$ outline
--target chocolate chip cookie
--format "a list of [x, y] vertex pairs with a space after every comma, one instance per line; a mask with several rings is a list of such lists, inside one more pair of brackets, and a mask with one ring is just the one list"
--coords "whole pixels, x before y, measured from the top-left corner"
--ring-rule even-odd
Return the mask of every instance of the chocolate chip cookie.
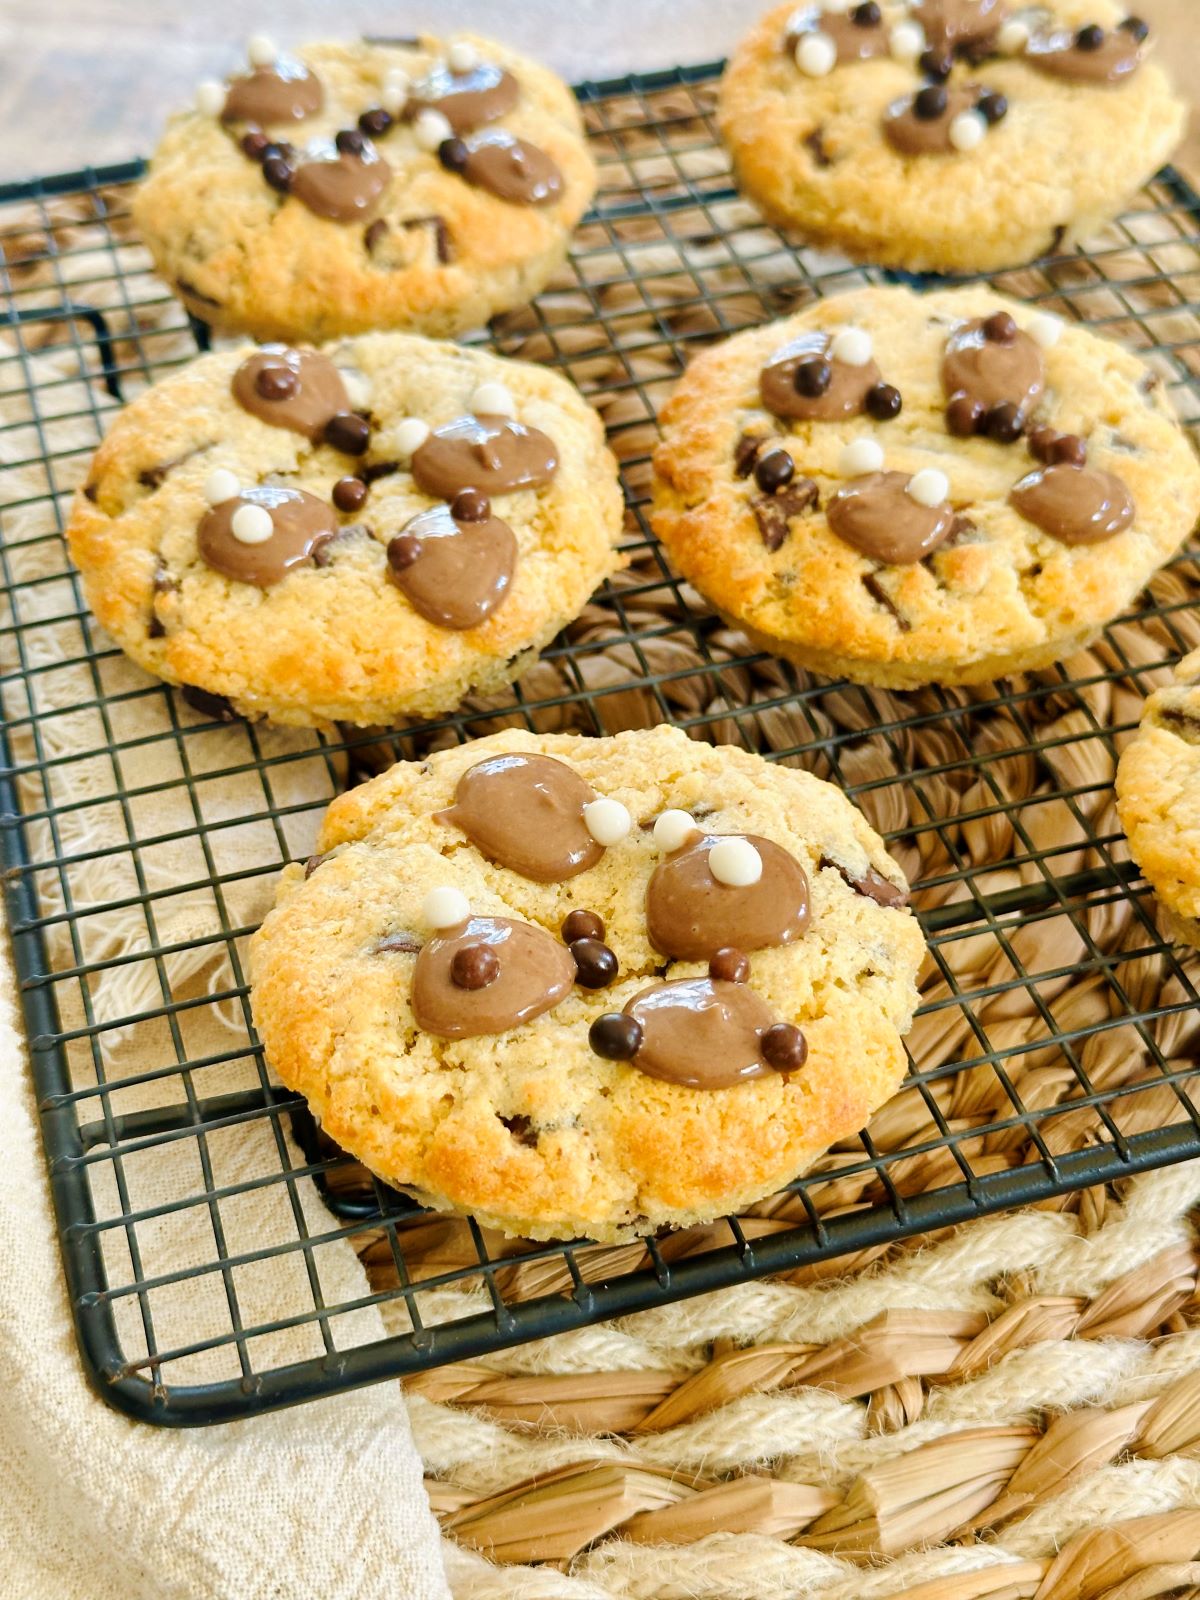
[[521, 674], [617, 563], [623, 499], [598, 417], [564, 378], [548, 370], [409, 335], [376, 333], [318, 350], [248, 346], [203, 356], [135, 399], [114, 423], [73, 506], [67, 537], [94, 613], [130, 657], [156, 676], [200, 694], [206, 708], [294, 725], [369, 724], [453, 709], [469, 691], [494, 692]]
[[869, 288], [822, 301], [787, 321], [741, 333], [697, 356], [662, 412], [662, 442], [656, 451], [653, 526], [684, 575], [757, 643], [820, 673], [896, 688], [974, 682], [1048, 665], [1082, 647], [1132, 602], [1153, 572], [1189, 536], [1200, 510], [1200, 468], [1155, 375], [1136, 356], [1084, 329], [979, 287], [918, 295], [902, 288]]
[[708, 1218], [761, 1197], [796, 1175], [832, 1142], [855, 1132], [900, 1083], [924, 943], [901, 874], [876, 834], [840, 791], [808, 774], [663, 727], [600, 739], [507, 732], [398, 766], [333, 803], [312, 861], [285, 869], [277, 906], [252, 941], [252, 1010], [270, 1063], [285, 1083], [305, 1094], [326, 1133], [383, 1178], [436, 1207], [466, 1211], [513, 1234], [609, 1240]]
[[1018, 265], [1090, 235], [1153, 175], [1182, 138], [1187, 110], [1152, 53], [1149, 27], [1115, 0], [1048, 0], [1030, 7], [1011, 0], [793, 0], [770, 11], [737, 49], [723, 79], [718, 120], [740, 183], [771, 219], [864, 260], [917, 271], [987, 271]]
[[316, 43], [285, 54], [261, 36], [250, 41], [248, 65], [226, 82], [201, 84], [194, 107], [173, 119], [135, 199], [134, 215], [158, 269], [191, 312], [218, 327], [266, 339], [317, 340], [384, 327], [447, 335], [480, 326], [495, 312], [528, 302], [554, 273], [595, 188], [595, 172], [573, 95], [552, 73], [500, 45], [472, 35], [388, 43]]

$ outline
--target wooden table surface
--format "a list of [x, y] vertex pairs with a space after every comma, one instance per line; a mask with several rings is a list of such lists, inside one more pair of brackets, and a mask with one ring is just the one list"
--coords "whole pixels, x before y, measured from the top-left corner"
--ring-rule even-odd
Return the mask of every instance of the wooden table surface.
[[[434, 25], [444, 30], [473, 26], [536, 54], [573, 78], [714, 58], [727, 52], [755, 9], [721, 0], [521, 0], [498, 11], [481, 0], [439, 0], [435, 7], [396, 0], [259, 0], [250, 11], [238, 0], [28, 0], [0, 0], [0, 180], [111, 162], [150, 152], [168, 110], [190, 98], [197, 80], [225, 73], [238, 63], [245, 33], [264, 29], [283, 42], [330, 35], [378, 32], [396, 34]], [[1179, 82], [1200, 102], [1200, 0], [1130, 0], [1161, 32], [1159, 51]], [[1195, 116], [1182, 163], [1200, 181], [1200, 120]]]

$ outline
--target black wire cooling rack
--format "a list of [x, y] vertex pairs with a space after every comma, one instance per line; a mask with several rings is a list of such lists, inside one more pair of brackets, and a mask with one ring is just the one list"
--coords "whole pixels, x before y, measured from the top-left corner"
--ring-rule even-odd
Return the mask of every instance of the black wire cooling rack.
[[[146, 1421], [182, 1425], [219, 1421], [463, 1358], [772, 1273], [818, 1275], [821, 1263], [1022, 1203], [1041, 1202], [1200, 1154], [1200, 1120], [1190, 1100], [1197, 970], [1161, 939], [1108, 803], [1114, 747], [1162, 665], [1199, 641], [1187, 627], [1200, 587], [1194, 552], [1163, 573], [1135, 625], [1117, 623], [1074, 678], [1063, 668], [969, 692], [932, 689], [901, 698], [807, 678], [734, 637], [669, 570], [643, 519], [655, 408], [694, 347], [843, 287], [889, 278], [784, 238], [737, 196], [711, 122], [718, 65], [580, 86], [603, 182], [562, 278], [530, 308], [497, 320], [486, 336], [498, 350], [559, 366], [600, 406], [624, 469], [631, 562], [505, 702], [473, 703], [438, 723], [324, 739], [224, 723], [132, 669], [90, 620], [57, 530], [111, 408], [193, 353], [198, 335], [149, 268], [127, 218], [139, 163], [0, 188], [0, 473], [7, 488], [0, 548], [0, 688], [5, 716], [0, 825], [8, 913], [72, 1307], [89, 1376], [110, 1402]], [[250, 1026], [241, 950], [282, 862], [304, 855], [331, 793], [387, 760], [510, 724], [607, 732], [648, 715], [699, 737], [735, 741], [835, 778], [864, 806], [920, 881], [916, 898], [931, 950], [910, 1078], [900, 1102], [774, 1201], [709, 1227], [620, 1247], [506, 1243], [467, 1220], [439, 1218], [378, 1183], [325, 1141], [298, 1100], [271, 1081]], [[1093, 245], [991, 281], [1137, 347], [1190, 426], [1200, 415], [1200, 205], [1169, 169]], [[1000, 861], [962, 841], [990, 837]]]

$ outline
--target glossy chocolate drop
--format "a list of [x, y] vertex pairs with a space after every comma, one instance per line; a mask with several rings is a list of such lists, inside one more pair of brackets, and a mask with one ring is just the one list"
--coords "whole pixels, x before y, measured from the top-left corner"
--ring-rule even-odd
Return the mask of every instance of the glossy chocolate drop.
[[290, 185], [290, 194], [317, 215], [342, 223], [354, 222], [369, 215], [393, 176], [391, 168], [368, 140], [360, 153], [339, 153], [332, 145], [317, 158], [303, 161], [295, 168]]
[[221, 119], [228, 122], [252, 122], [263, 126], [308, 118], [321, 110], [324, 99], [321, 81], [299, 61], [281, 57], [270, 66], [257, 68], [251, 73], [234, 78], [229, 85]]
[[[504, 1033], [535, 1018], [554, 1006], [572, 989], [576, 966], [568, 950], [553, 936], [533, 924], [504, 918], [473, 917], [461, 927], [430, 938], [421, 948], [414, 967], [411, 1003], [417, 1024], [424, 1031], [447, 1039]], [[481, 963], [480, 950], [489, 952], [499, 965], [495, 975], [477, 987], [464, 987], [453, 978], [455, 958], [469, 949], [473, 967]]]
[[1016, 483], [1009, 496], [1010, 502], [1023, 517], [1049, 535], [1068, 545], [1096, 544], [1126, 530], [1135, 520], [1135, 505], [1128, 488], [1120, 478], [1096, 468], [1061, 462], [1039, 468]]
[[475, 488], [492, 497], [519, 489], [540, 487], [551, 479], [559, 466], [555, 443], [541, 431], [505, 417], [467, 415], [437, 428], [413, 454], [411, 468], [416, 485], [427, 494], [450, 501], [465, 487]]
[[[792, 56], [798, 43], [806, 33], [819, 32], [833, 40], [837, 53], [837, 64], [886, 57], [889, 53], [888, 30], [882, 26], [882, 16], [875, 20], [859, 6], [854, 12], [827, 12], [818, 4], [813, 4], [794, 13], [785, 38], [785, 53]], [[862, 21], [858, 20], [858, 12], [862, 12]]]
[[897, 152], [904, 155], [951, 154], [956, 153], [950, 138], [950, 125], [958, 113], [975, 109], [977, 97], [976, 88], [963, 86], [938, 86], [939, 95], [946, 97], [944, 107], [939, 115], [922, 115], [921, 110], [931, 107], [931, 102], [918, 102], [921, 94], [904, 96], [890, 103], [884, 115], [883, 126], [888, 141]]
[[[593, 790], [571, 767], [551, 757], [538, 754], [509, 753], [490, 757], [467, 769], [457, 782], [454, 804], [436, 816], [440, 822], [459, 829], [488, 859], [537, 883], [566, 881], [598, 863], [605, 851], [589, 834], [583, 819], [583, 807], [596, 798]], [[604, 924], [590, 913], [572, 912], [564, 925], [564, 938], [570, 925], [571, 939], [603, 939]]]
[[913, 10], [913, 19], [921, 24], [931, 47], [939, 53], [949, 52], [961, 47], [977, 45], [992, 38], [1008, 15], [1009, 7], [1005, 0], [919, 0]]
[[830, 528], [839, 538], [869, 558], [888, 565], [905, 565], [915, 563], [947, 539], [953, 530], [955, 514], [948, 502], [932, 507], [922, 505], [906, 492], [910, 476], [900, 472], [880, 472], [849, 480], [829, 501], [825, 509]]
[[[873, 359], [858, 367], [829, 357], [830, 336], [821, 332], [809, 332], [791, 340], [772, 355], [760, 373], [760, 397], [767, 410], [780, 417], [810, 420], [832, 420], [861, 414], [867, 409], [867, 396], [880, 381], [880, 371]], [[818, 373], [822, 379], [827, 365], [830, 381], [822, 388], [815, 380]]]
[[686, 1087], [710, 1090], [723, 1089], [773, 1073], [762, 1053], [762, 1036], [777, 1021], [768, 1004], [748, 985], [701, 979], [655, 984], [639, 992], [626, 1005], [623, 1012], [641, 1027], [641, 1039], [631, 1064], [649, 1076]]
[[462, 169], [463, 179], [505, 201], [522, 204], [541, 205], [552, 203], [559, 198], [563, 186], [562, 175], [557, 165], [544, 150], [501, 129], [475, 136], [468, 142], [467, 157]]
[[518, 556], [517, 542], [509, 525], [494, 516], [482, 521], [458, 522], [444, 504], [416, 515], [389, 545], [389, 576], [423, 618], [455, 632], [471, 629], [485, 621], [503, 601], [510, 587]]
[[762, 836], [744, 835], [762, 857], [762, 874], [756, 883], [743, 887], [720, 883], [709, 869], [708, 856], [720, 836], [706, 835], [694, 839], [660, 863], [649, 880], [646, 896], [647, 932], [654, 949], [674, 959], [707, 961], [717, 952], [731, 946], [744, 952], [784, 944], [801, 937], [810, 923], [808, 884], [803, 868], [787, 850]]
[[[319, 545], [339, 531], [338, 521], [331, 506], [304, 491], [267, 485], [245, 488], [240, 494], [211, 508], [201, 520], [197, 536], [200, 556], [211, 568], [235, 580], [267, 588], [281, 581], [292, 568], [308, 562]], [[237, 511], [246, 504], [262, 507], [271, 516], [273, 535], [262, 543], [246, 544], [233, 534], [233, 520]]]
[[460, 135], [498, 119], [514, 108], [519, 98], [518, 80], [507, 70], [492, 62], [482, 61], [465, 72], [454, 73], [448, 66], [438, 65], [415, 87], [408, 106], [416, 110], [433, 108], [445, 116], [455, 134]]
[[[1027, 416], [1045, 389], [1045, 366], [1042, 351], [1034, 339], [1018, 328], [1006, 312], [993, 318], [968, 320], [956, 327], [947, 340], [941, 367], [942, 386], [947, 397], [967, 396], [987, 413], [1005, 404], [1014, 406], [1022, 417]], [[996, 336], [1012, 322], [1008, 338]]]
[[[320, 352], [273, 344], [265, 346], [242, 362], [234, 373], [231, 386], [234, 399], [247, 412], [265, 422], [300, 434], [315, 442], [320, 438], [330, 417], [349, 408], [349, 400], [341, 375], [331, 360]], [[271, 389], [274, 378], [279, 391], [277, 398], [263, 391]], [[290, 393], [286, 389], [285, 374], [295, 381]]]
[[1134, 33], [1121, 27], [1105, 30], [1099, 46], [1092, 48], [1081, 48], [1077, 35], [1068, 30], [1054, 29], [1031, 38], [1023, 58], [1044, 73], [1069, 81], [1100, 86], [1116, 86], [1130, 77], [1141, 64], [1142, 50]]

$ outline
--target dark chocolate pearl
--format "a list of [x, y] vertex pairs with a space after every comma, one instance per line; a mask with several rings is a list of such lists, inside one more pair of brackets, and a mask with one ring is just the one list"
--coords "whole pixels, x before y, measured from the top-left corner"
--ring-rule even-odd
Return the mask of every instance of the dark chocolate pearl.
[[902, 411], [902, 397], [900, 392], [895, 386], [882, 382], [873, 386], [866, 395], [866, 409], [874, 419], [882, 421], [894, 419]]
[[951, 55], [940, 54], [933, 49], [926, 49], [919, 58], [919, 67], [926, 76], [938, 83], [944, 82], [949, 78], [953, 63]]
[[810, 398], [818, 398], [828, 390], [832, 380], [832, 369], [829, 361], [823, 357], [814, 357], [802, 361], [795, 369], [793, 384], [798, 394]]
[[1006, 444], [1014, 442], [1023, 433], [1024, 421], [1020, 408], [1011, 402], [1004, 402], [993, 407], [988, 411], [984, 420], [984, 432], [995, 441]]
[[368, 447], [370, 429], [364, 418], [353, 412], [340, 412], [331, 417], [324, 427], [324, 442], [343, 453], [354, 455], [363, 454]]
[[878, 27], [883, 19], [880, 7], [876, 0], [863, 0], [863, 2], [855, 6], [851, 13], [852, 22], [856, 25], [863, 27]]
[[345, 512], [353, 512], [361, 508], [367, 498], [368, 490], [367, 485], [358, 477], [348, 476], [339, 480], [333, 487], [332, 498], [336, 508]]
[[593, 1052], [605, 1059], [620, 1061], [629, 1060], [634, 1057], [642, 1041], [642, 1027], [636, 1019], [621, 1012], [603, 1014], [595, 1019], [589, 1028], [589, 1043]]
[[584, 936], [569, 943], [569, 950], [576, 963], [576, 982], [585, 988], [596, 989], [606, 986], [616, 978], [618, 971], [618, 963], [616, 955], [606, 944], [594, 938]]
[[437, 150], [438, 159], [445, 169], [456, 172], [464, 171], [469, 161], [470, 151], [465, 141], [460, 138], [449, 138], [442, 141]]
[[500, 971], [500, 961], [495, 951], [486, 944], [464, 946], [455, 952], [451, 962], [450, 973], [452, 982], [458, 987], [469, 990], [476, 990], [486, 987], [497, 979]]
[[1032, 431], [1028, 438], [1028, 447], [1034, 458], [1044, 463], [1052, 461], [1052, 453], [1059, 436], [1053, 428], [1043, 426]]
[[458, 492], [451, 503], [451, 512], [455, 520], [462, 522], [485, 522], [491, 514], [490, 500], [477, 488], [468, 486]]
[[265, 180], [273, 188], [280, 192], [286, 193], [290, 187], [293, 176], [293, 170], [289, 163], [280, 157], [271, 157], [264, 160], [262, 169]]
[[250, 129], [245, 132], [240, 141], [241, 148], [246, 156], [255, 161], [261, 161], [271, 142], [266, 134], [260, 129]]
[[944, 85], [934, 84], [923, 89], [916, 94], [913, 101], [913, 112], [920, 120], [935, 120], [944, 115], [948, 107], [948, 94]]
[[946, 421], [949, 432], [958, 437], [969, 437], [977, 433], [984, 416], [984, 408], [980, 402], [964, 392], [959, 392], [951, 397], [946, 409]]
[[734, 947], [723, 947], [714, 953], [709, 962], [709, 975], [712, 980], [736, 983], [743, 983], [748, 980], [750, 973], [750, 962], [743, 952]]
[[755, 465], [754, 476], [758, 486], [765, 494], [773, 494], [791, 481], [795, 474], [795, 467], [793, 459], [785, 449], [775, 447], [761, 455]]
[[778, 1023], [766, 1030], [761, 1039], [762, 1058], [772, 1067], [781, 1072], [789, 1072], [797, 1070], [805, 1064], [808, 1051], [807, 1042], [800, 1028], [788, 1023]]
[[1077, 435], [1065, 434], [1058, 436], [1051, 444], [1048, 459], [1051, 463], [1066, 464], [1081, 467], [1087, 464], [1087, 446], [1085, 441]]
[[367, 139], [365, 133], [358, 128], [339, 130], [335, 136], [335, 144], [338, 151], [343, 154], [361, 155], [367, 146]]
[[392, 571], [400, 572], [408, 568], [418, 559], [422, 552], [422, 547], [419, 538], [412, 534], [402, 534], [390, 539], [387, 548], [387, 560]]
[[393, 126], [393, 118], [385, 109], [376, 107], [367, 109], [358, 117], [358, 127], [365, 133], [373, 137], [377, 137], [386, 133]]
[[295, 394], [299, 387], [299, 375], [288, 366], [265, 366], [259, 370], [255, 380], [255, 389], [262, 398], [273, 401], [280, 401], [288, 398]]
[[581, 909], [571, 911], [564, 920], [561, 929], [562, 939], [569, 945], [579, 940], [585, 939], [603, 941], [605, 933], [604, 921], [595, 913]]
[[994, 125], [1002, 120], [1007, 114], [1009, 108], [1006, 96], [996, 91], [989, 90], [982, 94], [976, 103], [976, 108], [990, 125]]
[[1138, 43], [1144, 42], [1148, 36], [1150, 31], [1148, 23], [1138, 16], [1128, 16], [1119, 25], [1121, 29], [1128, 32]]
[[1104, 42], [1104, 29], [1098, 25], [1092, 24], [1080, 28], [1075, 37], [1075, 44], [1078, 49], [1089, 52], [1100, 49]]
[[983, 323], [982, 330], [986, 340], [1004, 345], [1011, 344], [1016, 337], [1018, 330], [1015, 320], [1008, 312], [1001, 311], [989, 316]]

